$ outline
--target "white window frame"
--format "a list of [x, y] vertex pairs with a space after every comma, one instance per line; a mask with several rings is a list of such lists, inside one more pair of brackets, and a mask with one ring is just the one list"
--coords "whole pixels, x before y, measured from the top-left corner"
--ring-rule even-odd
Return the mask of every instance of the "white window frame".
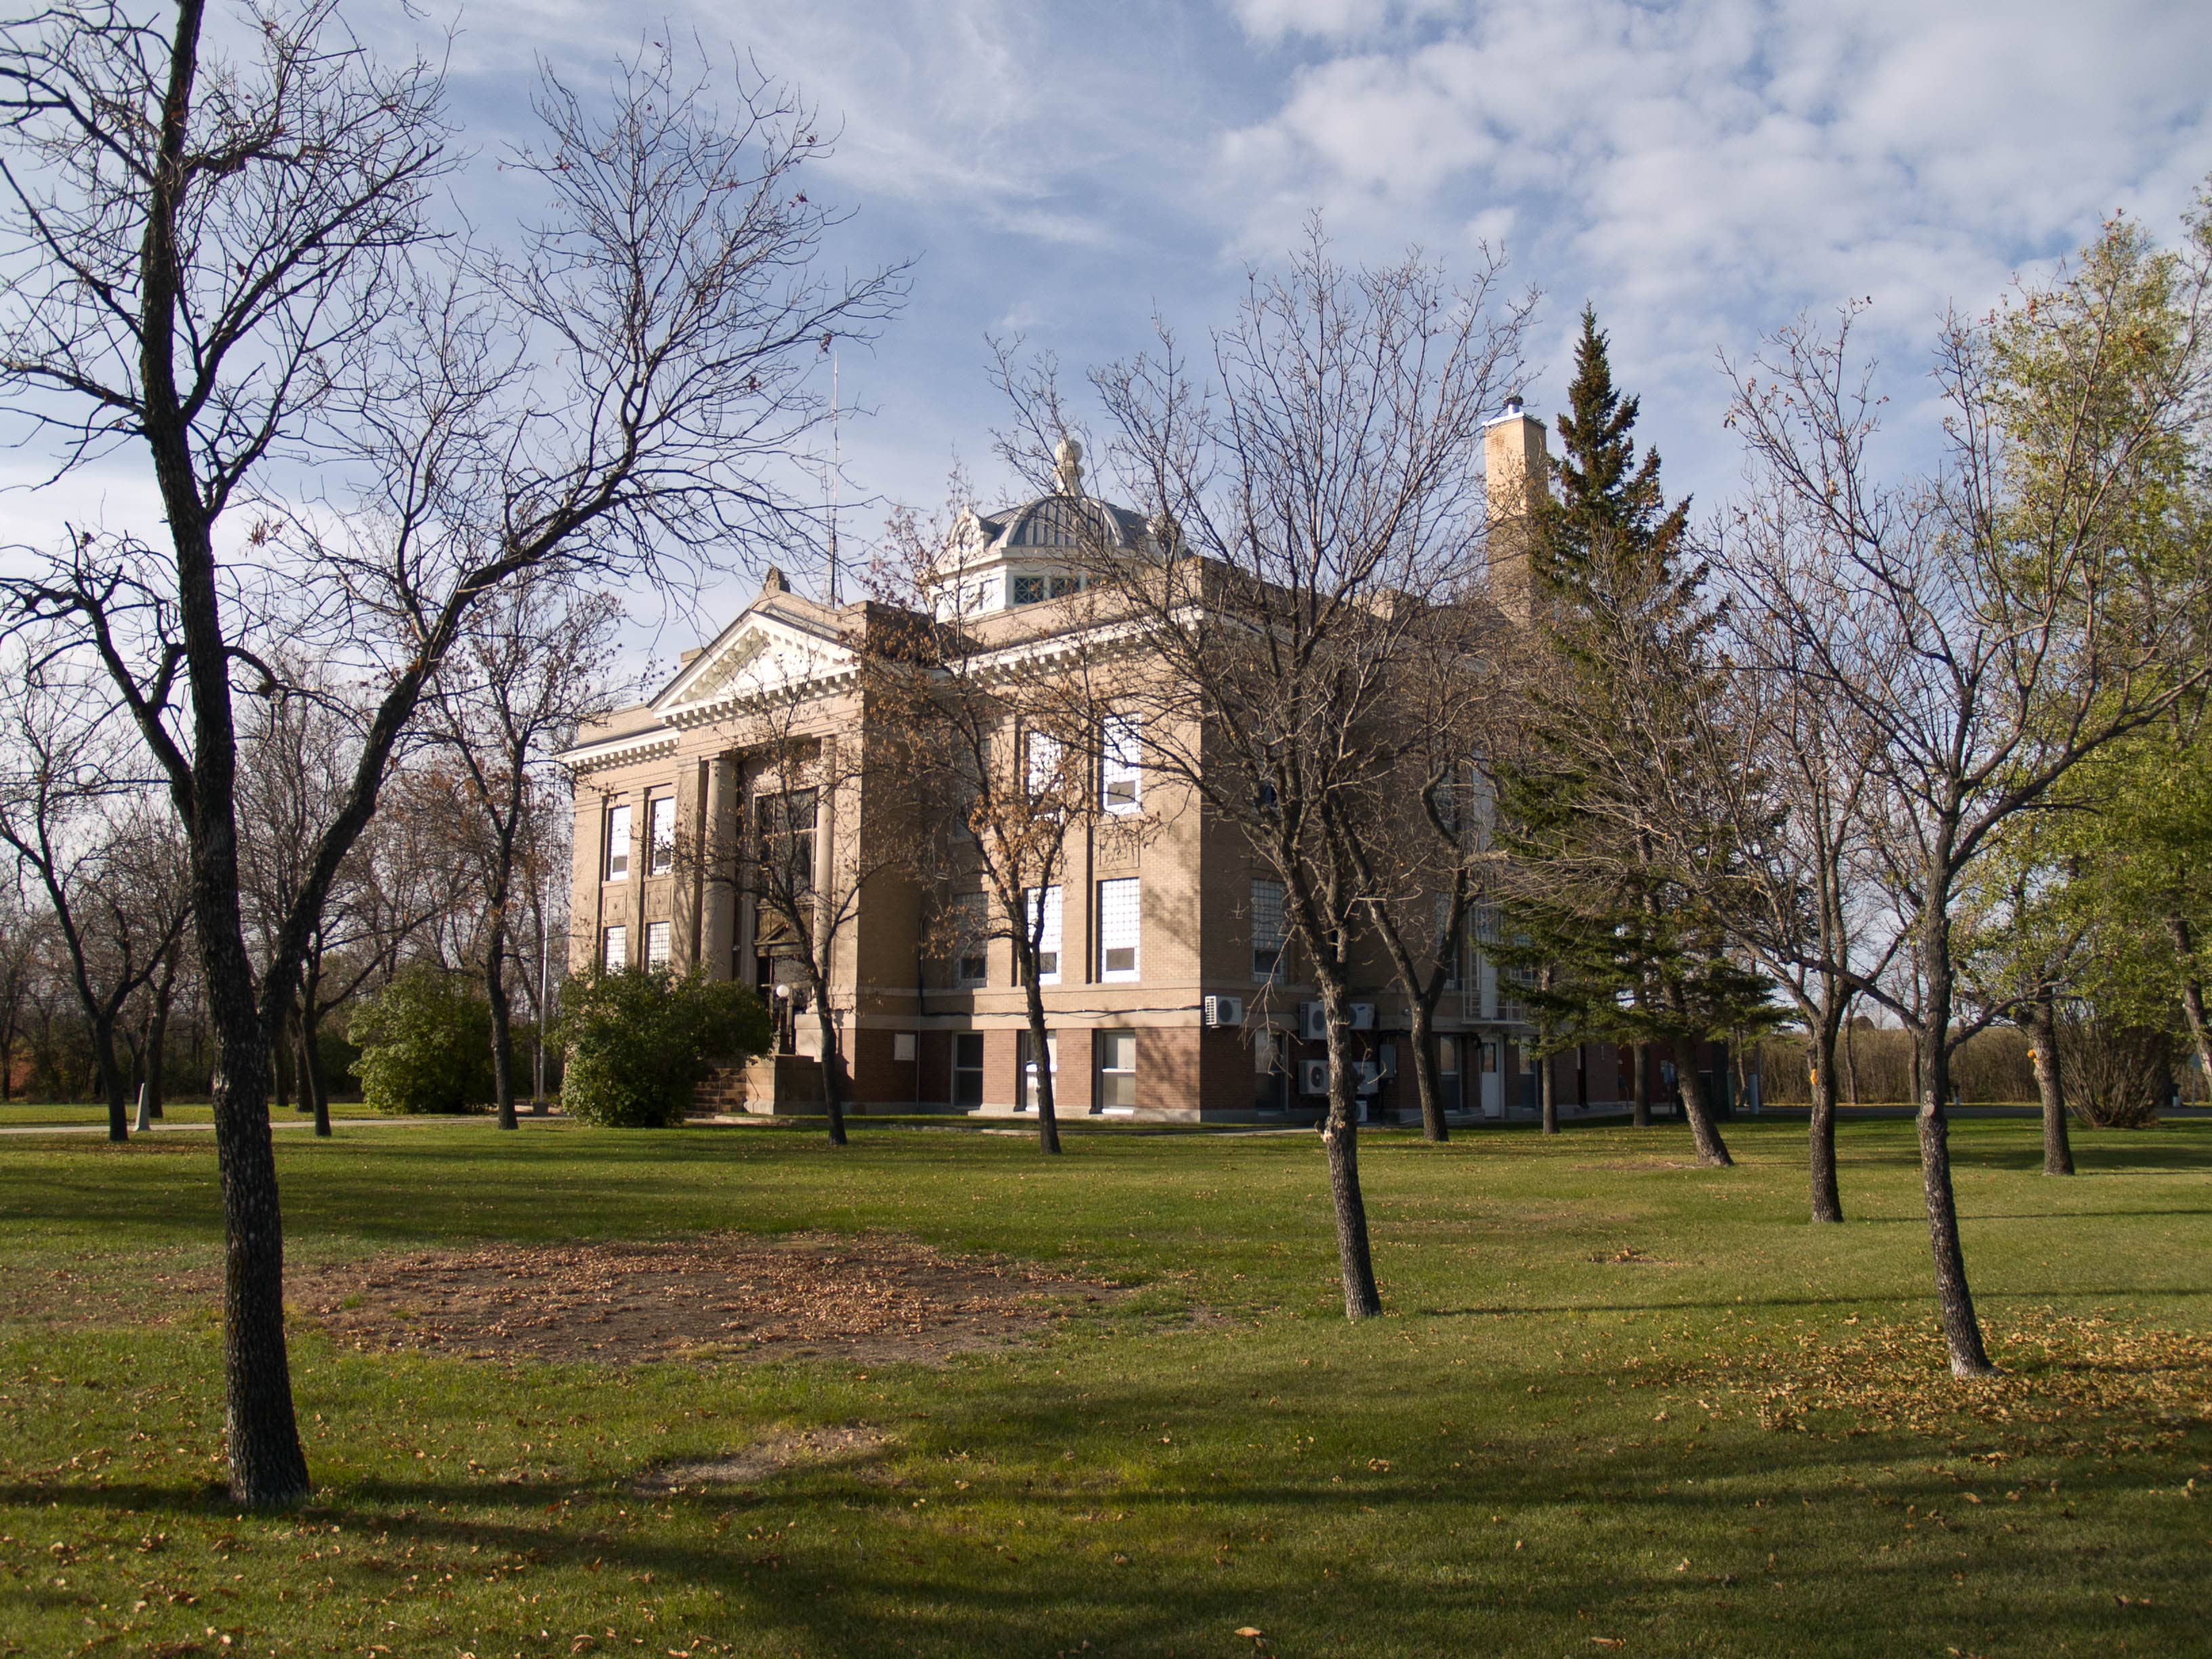
[[605, 812], [603, 866], [604, 879], [610, 882], [625, 881], [629, 878], [633, 836], [633, 809], [629, 802], [610, 805]]
[[619, 971], [628, 966], [627, 924], [612, 924], [604, 927], [601, 959], [603, 970], [611, 972]]
[[[1063, 951], [1062, 890], [1057, 884], [1042, 890], [1042, 916], [1041, 931], [1037, 927], [1040, 890], [1034, 888], [1024, 890], [1024, 925], [1036, 940], [1039, 985], [1056, 985], [1061, 981], [1060, 959]], [[1054, 964], [1048, 972], [1042, 966], [1048, 957]]]
[[[1095, 908], [1098, 980], [1099, 983], [1133, 982], [1139, 979], [1142, 902], [1140, 879], [1136, 877], [1097, 881]], [[1127, 951], [1127, 965], [1115, 965], [1114, 955], [1122, 951]]]
[[1135, 714], [1108, 714], [1102, 722], [1099, 799], [1102, 810], [1111, 815], [1131, 815], [1142, 811], [1141, 719]]
[[648, 969], [668, 968], [672, 965], [672, 922], [668, 921], [650, 921], [646, 925], [644, 966]]
[[[1097, 1032], [1097, 1097], [1101, 1113], [1127, 1113], [1134, 1111], [1138, 1102], [1138, 1035], [1133, 1029], [1107, 1028]], [[1126, 1039], [1127, 1064], [1124, 1066], [1109, 1066], [1108, 1060], [1110, 1050], [1120, 1046]], [[1127, 1079], [1127, 1101], [1111, 1101], [1109, 1083]]]
[[[1039, 1109], [1035, 1061], [1027, 1057], [1030, 1034], [1025, 1027], [1017, 1033], [1018, 1110], [1035, 1111]], [[1054, 1081], [1056, 1112], [1060, 1105], [1058, 1079], [1058, 1032], [1048, 1030], [1046, 1037], [1047, 1068]]]
[[655, 877], [669, 875], [674, 871], [676, 847], [676, 799], [671, 793], [650, 797], [647, 804], [647, 874]]

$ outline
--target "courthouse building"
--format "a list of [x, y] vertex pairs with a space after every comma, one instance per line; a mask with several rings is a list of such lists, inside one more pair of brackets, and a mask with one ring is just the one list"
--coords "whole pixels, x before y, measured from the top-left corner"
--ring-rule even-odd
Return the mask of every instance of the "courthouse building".
[[[702, 1103], [750, 1110], [804, 1109], [818, 1099], [814, 1018], [789, 1017], [805, 992], [779, 963], [779, 931], [748, 886], [746, 853], [769, 823], [803, 841], [824, 892], [849, 868], [883, 715], [861, 683], [858, 648], [872, 629], [897, 627], [902, 617], [877, 604], [826, 605], [801, 595], [772, 570], [756, 598], [682, 665], [658, 696], [585, 731], [561, 758], [576, 784], [571, 969], [665, 965], [751, 983], [776, 1007], [779, 1055], [702, 1086]], [[1142, 744], [1108, 740], [1093, 763], [1097, 811], [1071, 816], [1057, 884], [1045, 891], [1041, 980], [1058, 1113], [1185, 1121], [1298, 1120], [1324, 1109], [1326, 1081], [1318, 1001], [1285, 941], [1282, 891], [1234, 830], [1146, 767]], [[832, 954], [830, 1000], [849, 1070], [853, 1109], [1018, 1115], [1032, 1108], [1034, 1066], [1011, 942], [980, 937], [943, 949], [932, 915], [983, 902], [977, 884], [872, 875]], [[963, 518], [937, 573], [946, 593], [1011, 650], [1087, 622], [1073, 599], [1101, 540], [1141, 557], [1153, 532], [1139, 513], [1087, 496], [1072, 454], [1060, 490], [1008, 510]], [[1498, 1117], [1534, 1111], [1538, 1095], [1509, 980], [1481, 954], [1479, 922], [1434, 1022], [1446, 1109], [1466, 1117]], [[1354, 991], [1353, 1021], [1370, 1117], [1417, 1116], [1405, 1002], [1379, 962]], [[1626, 1103], [1632, 1073], [1627, 1053], [1598, 1042], [1553, 1057], [1557, 1097], [1568, 1109]], [[1489, 428], [1491, 500], [1510, 505], [1543, 467], [1544, 430], [1515, 405]], [[839, 753], [826, 790], [788, 771], [794, 731]], [[763, 710], [776, 710], [775, 752], [761, 742]], [[1726, 1067], [1715, 1064], [1715, 1102], [1726, 1100]], [[1121, 834], [1124, 813], [1146, 832]]]

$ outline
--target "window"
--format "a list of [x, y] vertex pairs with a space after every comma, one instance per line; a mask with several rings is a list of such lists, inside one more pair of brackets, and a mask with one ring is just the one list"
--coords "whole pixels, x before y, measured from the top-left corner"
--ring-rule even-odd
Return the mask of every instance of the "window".
[[957, 1107], [978, 1108], [984, 1103], [984, 1037], [981, 1032], [956, 1033], [953, 1043], [952, 1104]]
[[1083, 586], [1082, 578], [1075, 576], [1053, 576], [1049, 581], [1049, 593], [1051, 598], [1059, 599], [1073, 594], [1080, 591]]
[[605, 971], [619, 971], [627, 965], [627, 930], [625, 925], [614, 925], [605, 928], [602, 963]]
[[988, 941], [987, 896], [981, 892], [959, 894], [955, 899], [952, 921], [955, 981], [960, 986], [983, 986], [988, 981]]
[[1140, 930], [1140, 885], [1138, 878], [1100, 881], [1097, 885], [1098, 979], [1107, 982], [1136, 981], [1139, 977], [1139, 947]]
[[1046, 598], [1046, 585], [1044, 577], [1035, 575], [1017, 575], [1012, 579], [1012, 603], [1016, 605], [1024, 605], [1040, 602]]
[[665, 969], [671, 964], [672, 923], [664, 921], [648, 923], [646, 929], [645, 965], [649, 969]]
[[605, 848], [605, 879], [609, 881], [626, 880], [629, 872], [632, 833], [632, 808], [627, 803], [612, 806], [606, 812]]
[[1034, 730], [1027, 732], [1025, 743], [1027, 793], [1033, 799], [1047, 796], [1058, 787], [1064, 753], [1064, 746], [1048, 733]]
[[1440, 1036], [1437, 1039], [1437, 1086], [1441, 1108], [1448, 1113], [1462, 1109], [1462, 1078], [1461, 1039], [1454, 1036]]
[[1141, 799], [1139, 717], [1133, 714], [1109, 715], [1103, 723], [1101, 773], [1099, 796], [1102, 807], [1109, 813], [1125, 814], [1139, 811]]
[[665, 795], [652, 798], [647, 804], [648, 875], [662, 877], [673, 872], [676, 845], [676, 801], [672, 796]]
[[[1021, 1109], [1036, 1110], [1040, 1109], [1040, 1085], [1034, 1060], [1031, 1036], [1026, 1030], [1018, 1034], [1018, 1052], [1022, 1090]], [[1047, 1034], [1046, 1054], [1047, 1067], [1053, 1079], [1057, 1107], [1057, 1033]]]
[[813, 877], [817, 805], [816, 791], [806, 789], [757, 797], [755, 804], [758, 855], [763, 869], [763, 882], [771, 893], [794, 896], [811, 892]]
[[1026, 889], [1027, 923], [1035, 950], [1038, 983], [1056, 985], [1060, 978], [1060, 955], [1061, 948], [1061, 889], [1056, 885], [1042, 890]]
[[1285, 936], [1284, 910], [1285, 891], [1282, 882], [1256, 878], [1250, 882], [1250, 899], [1253, 978], [1259, 982], [1279, 983], [1282, 977], [1282, 961]]
[[1103, 1113], [1133, 1111], [1136, 1104], [1136, 1032], [1126, 1030], [1106, 1030], [1097, 1033], [1098, 1107]]
[[1256, 1110], [1271, 1112], [1285, 1110], [1289, 1056], [1286, 1043], [1274, 1030], [1263, 1027], [1255, 1030], [1253, 1045], [1255, 1082], [1254, 1102]]

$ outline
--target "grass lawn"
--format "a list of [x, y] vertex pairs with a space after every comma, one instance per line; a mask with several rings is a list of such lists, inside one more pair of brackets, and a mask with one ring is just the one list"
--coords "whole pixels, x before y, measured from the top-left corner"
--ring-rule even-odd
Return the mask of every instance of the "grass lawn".
[[[1049, 1164], [1022, 1138], [883, 1127], [861, 1120], [844, 1152], [791, 1129], [606, 1133], [539, 1122], [504, 1138], [483, 1121], [277, 1139], [294, 1267], [311, 1269], [434, 1249], [785, 1232], [885, 1233], [1134, 1287], [1018, 1344], [929, 1365], [813, 1359], [517, 1364], [366, 1349], [295, 1321], [294, 1376], [318, 1494], [300, 1514], [241, 1516], [222, 1499], [218, 1334], [201, 1282], [219, 1260], [220, 1225], [210, 1140], [19, 1138], [0, 1146], [0, 1653], [491, 1655], [1881, 1655], [2205, 1652], [2212, 1519], [2212, 1121], [2075, 1139], [2080, 1178], [2043, 1179], [2033, 1121], [1965, 1121], [1953, 1132], [1969, 1259], [2003, 1382], [1966, 1389], [1949, 1382], [1933, 1331], [1911, 1123], [1856, 1121], [1841, 1130], [1846, 1227], [1807, 1225], [1799, 1125], [1731, 1124], [1737, 1170], [1697, 1171], [1680, 1128], [1474, 1132], [1439, 1150], [1395, 1132], [1363, 1137], [1363, 1164], [1388, 1316], [1354, 1328], [1342, 1322], [1321, 1153], [1312, 1137], [1080, 1134]], [[670, 1461], [719, 1459], [833, 1428], [873, 1449], [664, 1492], [639, 1478]]]

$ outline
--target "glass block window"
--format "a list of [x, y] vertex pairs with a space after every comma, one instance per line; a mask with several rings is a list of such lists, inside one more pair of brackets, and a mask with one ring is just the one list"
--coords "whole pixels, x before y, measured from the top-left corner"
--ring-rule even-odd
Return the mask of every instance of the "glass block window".
[[1282, 960], [1286, 937], [1285, 917], [1285, 889], [1279, 881], [1255, 878], [1250, 883], [1250, 904], [1253, 977], [1259, 982], [1279, 982], [1282, 976]]
[[650, 799], [647, 807], [648, 841], [648, 874], [663, 877], [672, 872], [674, 866], [676, 842], [676, 802], [673, 797], [665, 795]]
[[1127, 1030], [1103, 1030], [1097, 1033], [1097, 1103], [1102, 1112], [1131, 1111], [1136, 1106], [1137, 1033]]
[[1097, 884], [1098, 978], [1103, 982], [1130, 981], [1139, 979], [1139, 950], [1140, 930], [1140, 883], [1136, 878], [1101, 881]]
[[1064, 752], [1063, 745], [1055, 738], [1044, 732], [1030, 731], [1025, 738], [1025, 762], [1027, 789], [1031, 799], [1044, 797], [1058, 786]]
[[981, 891], [957, 895], [954, 900], [953, 932], [954, 977], [957, 985], [982, 987], [988, 981], [988, 934], [987, 896]]
[[605, 848], [605, 879], [611, 881], [625, 880], [629, 873], [632, 835], [632, 807], [626, 803], [610, 807], [606, 812]]
[[670, 965], [672, 957], [672, 923], [665, 921], [647, 923], [646, 930], [645, 966], [650, 969], [665, 969]]
[[1042, 985], [1059, 983], [1062, 933], [1061, 888], [1056, 885], [1040, 890], [1026, 890], [1027, 919], [1032, 940], [1036, 942], [1038, 982]]
[[1101, 805], [1108, 813], [1133, 813], [1139, 810], [1141, 799], [1140, 744], [1141, 730], [1139, 718], [1133, 714], [1109, 715], [1103, 723], [1100, 793]]
[[612, 925], [604, 930], [602, 963], [607, 972], [619, 971], [627, 965], [627, 930], [625, 925]]

